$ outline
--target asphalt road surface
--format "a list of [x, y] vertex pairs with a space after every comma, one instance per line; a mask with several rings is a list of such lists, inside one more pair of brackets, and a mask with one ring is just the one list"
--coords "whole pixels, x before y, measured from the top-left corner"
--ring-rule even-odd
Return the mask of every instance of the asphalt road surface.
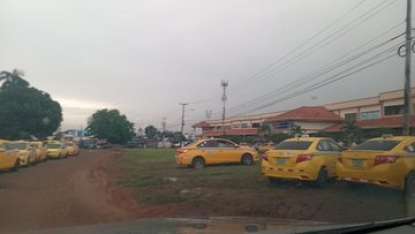
[[82, 151], [78, 157], [56, 160], [50, 160], [27, 168], [23, 168], [16, 172], [0, 174], [0, 233], [6, 233], [10, 231], [29, 230], [77, 225], [115, 222], [128, 219], [129, 213], [114, 206], [108, 200], [108, 194], [106, 190], [108, 186], [103, 170], [105, 164], [121, 152], [110, 150], [106, 151]]

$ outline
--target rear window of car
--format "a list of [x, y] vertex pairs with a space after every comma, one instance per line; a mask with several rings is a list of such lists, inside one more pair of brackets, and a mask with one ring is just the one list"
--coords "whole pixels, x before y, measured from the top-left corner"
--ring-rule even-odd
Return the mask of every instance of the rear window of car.
[[400, 143], [399, 141], [385, 140], [374, 140], [372, 141], [367, 141], [359, 145], [352, 148], [352, 150], [359, 150], [378, 151], [390, 151]]
[[310, 146], [313, 143], [310, 141], [284, 141], [274, 147], [278, 150], [307, 150]]

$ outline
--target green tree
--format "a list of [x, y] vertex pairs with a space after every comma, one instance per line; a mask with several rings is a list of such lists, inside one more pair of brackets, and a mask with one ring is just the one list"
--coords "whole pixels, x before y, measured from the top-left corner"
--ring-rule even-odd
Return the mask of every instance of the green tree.
[[304, 134], [304, 130], [300, 127], [302, 126], [297, 125], [294, 125], [290, 130], [290, 135], [294, 136], [299, 135], [300, 135]]
[[271, 125], [267, 124], [263, 124], [258, 130], [258, 134], [262, 139], [263, 140], [267, 139], [271, 134], [272, 132]]
[[114, 109], [103, 109], [97, 111], [89, 118], [88, 122], [87, 131], [101, 139], [105, 139], [112, 143], [117, 144], [123, 144], [129, 141], [134, 135], [134, 124], [129, 121], [126, 116], [121, 114], [118, 110]]
[[150, 126], [145, 127], [145, 135], [148, 136], [146, 137], [150, 139], [154, 139], [159, 135], [159, 131], [152, 125], [148, 125]]
[[348, 146], [352, 145], [353, 142], [358, 143], [362, 142], [361, 141], [362, 135], [362, 129], [358, 126], [356, 124], [355, 120], [348, 120], [344, 122], [344, 126], [342, 127], [343, 133], [344, 131], [345, 141], [346, 141]]
[[52, 99], [49, 94], [30, 86], [30, 84], [23, 78], [24, 73], [16, 69], [11, 72], [5, 71], [0, 72], [0, 80], [1, 84], [0, 89], [0, 130], [0, 138], [13, 139], [26, 139], [32, 136], [40, 138], [44, 138], [53, 134], [58, 128], [62, 120], [62, 110], [60, 104]]

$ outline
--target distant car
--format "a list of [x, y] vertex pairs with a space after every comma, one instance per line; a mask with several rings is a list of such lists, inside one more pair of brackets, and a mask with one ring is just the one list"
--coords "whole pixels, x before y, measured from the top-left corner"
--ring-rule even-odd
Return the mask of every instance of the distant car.
[[51, 141], [46, 144], [47, 150], [47, 154], [48, 158], [56, 159], [59, 158], [66, 158], [68, 155], [68, 150], [65, 144], [61, 142], [57, 141]]
[[360, 183], [365, 183], [405, 190], [407, 194], [415, 194], [415, 137], [411, 136], [387, 136], [376, 138], [369, 140], [346, 151], [344, 151], [337, 164], [337, 173], [338, 179], [351, 182]]
[[4, 140], [0, 140], [0, 171], [15, 170], [20, 166], [19, 158], [18, 155], [18, 151], [7, 151], [6, 149], [6, 145], [9, 141]]
[[45, 147], [43, 142], [39, 141], [33, 141], [32, 143], [31, 141], [31, 146], [35, 149], [36, 153], [36, 160], [39, 161], [43, 161], [47, 159], [47, 151], [46, 147]]
[[262, 144], [256, 146], [257, 151], [261, 154], [265, 153], [266, 151], [274, 149], [275, 145], [273, 142], [270, 142]]
[[267, 151], [262, 161], [262, 173], [272, 181], [276, 179], [282, 179], [306, 181], [311, 181], [321, 186], [325, 184], [330, 179], [336, 177], [336, 163], [337, 159], [341, 154], [342, 148], [333, 140], [329, 138], [305, 137], [297, 137], [286, 140], [277, 145], [275, 149]]
[[35, 149], [31, 146], [30, 142], [20, 141], [13, 141], [6, 144], [6, 150], [11, 151], [17, 151], [18, 153], [19, 161], [19, 165], [22, 166], [27, 166], [31, 165], [36, 162], [36, 153]]
[[76, 143], [72, 142], [68, 142], [64, 144], [66, 144], [66, 147], [68, 152], [68, 156], [75, 156], [79, 155], [80, 150], [79, 149], [78, 145]]
[[181, 148], [176, 150], [176, 163], [180, 166], [191, 166], [197, 169], [203, 168], [207, 165], [219, 164], [236, 163], [240, 163], [244, 165], [253, 165], [254, 161], [258, 159], [258, 156], [256, 150], [250, 147], [239, 146], [239, 145], [229, 140], [216, 138], [217, 139], [208, 139], [200, 140], [194, 143]]
[[135, 140], [134, 139], [132, 140], [127, 142], [125, 146], [128, 148], [144, 148], [144, 143], [143, 141]]
[[79, 146], [80, 148], [85, 149], [97, 149], [97, 142], [94, 140], [91, 139], [87, 140], [81, 140]]

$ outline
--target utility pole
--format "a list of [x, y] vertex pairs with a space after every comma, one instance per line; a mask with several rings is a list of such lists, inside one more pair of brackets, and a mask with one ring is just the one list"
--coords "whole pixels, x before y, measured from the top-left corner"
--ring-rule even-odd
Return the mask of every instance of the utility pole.
[[411, 117], [411, 67], [410, 69], [411, 63], [411, 44], [412, 40], [411, 31], [411, 24], [412, 4], [412, 0], [407, 0], [407, 6], [406, 29], [406, 34], [405, 53], [406, 51], [405, 58], [405, 74], [404, 97], [404, 116], [403, 135], [410, 135], [410, 131], [411, 125], [410, 127]]
[[222, 100], [223, 104], [222, 121], [222, 133], [224, 137], [225, 135], [225, 126], [226, 110], [226, 103], [227, 99], [226, 90], [229, 84], [228, 81], [222, 80], [221, 83], [222, 89], [223, 87], [223, 91]]
[[[184, 136], [184, 132], [185, 120], [185, 108], [188, 104], [189, 106], [189, 103], [179, 103], [181, 104], [178, 104], [182, 106], [182, 110], [181, 125], [181, 131], [180, 131], [182, 136]], [[181, 139], [180, 144], [182, 146], [184, 145], [181, 143], [183, 143]]]
[[162, 131], [165, 132], [166, 130], [166, 119], [167, 121], [166, 117], [163, 117], [162, 120]]

